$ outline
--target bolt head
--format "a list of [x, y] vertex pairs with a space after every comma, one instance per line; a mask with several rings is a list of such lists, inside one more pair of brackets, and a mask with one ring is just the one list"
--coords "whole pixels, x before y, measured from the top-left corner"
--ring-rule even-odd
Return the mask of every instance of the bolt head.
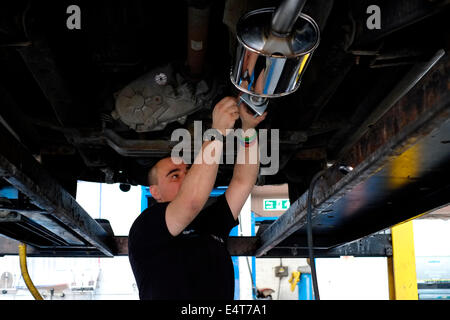
[[157, 84], [162, 86], [167, 84], [167, 75], [164, 73], [159, 73], [155, 75], [155, 81]]

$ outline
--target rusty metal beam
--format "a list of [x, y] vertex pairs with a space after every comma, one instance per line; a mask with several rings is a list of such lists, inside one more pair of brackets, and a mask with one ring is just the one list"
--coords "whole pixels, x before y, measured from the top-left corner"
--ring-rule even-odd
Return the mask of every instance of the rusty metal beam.
[[2, 127], [0, 127], [0, 177], [22, 193], [36, 206], [46, 212], [47, 215], [51, 216], [62, 225], [105, 255], [108, 256], [113, 256], [112, 250], [107, 243], [108, 235], [106, 231], [93, 219], [89, 215], [76, 201], [70, 194], [59, 185], [55, 179], [51, 177], [35, 158], [7, 131]]
[[[392, 255], [392, 248], [390, 234], [377, 234], [335, 248], [316, 251], [315, 257], [326, 258], [330, 258], [344, 256], [367, 257], [387, 257]], [[27, 252], [27, 256], [34, 257], [105, 257], [99, 251], [80, 247], [76, 250], [67, 247], [49, 248], [39, 248], [28, 245]], [[258, 247], [259, 237], [230, 237], [228, 241], [228, 250], [231, 256], [254, 256], [255, 252]], [[308, 258], [308, 253], [306, 249], [293, 246], [294, 247], [277, 247], [272, 250], [266, 255], [261, 258], [291, 257], [294, 258]], [[15, 240], [0, 235], [0, 256], [9, 255], [17, 255], [19, 242]], [[128, 236], [117, 236], [113, 238], [117, 250], [114, 252], [114, 256], [128, 256]]]
[[[229, 251], [230, 255], [235, 256], [252, 256], [258, 246], [258, 241], [259, 241], [258, 237], [237, 237], [231, 236], [233, 237], [229, 237], [227, 246]], [[115, 255], [122, 256], [128, 255], [128, 236], [115, 236], [114, 239], [116, 246], [117, 250]]]
[[355, 132], [346, 137], [346, 143], [339, 151], [339, 153], [336, 158], [340, 158], [347, 153], [350, 149], [374, 124], [380, 120], [387, 111], [391, 109], [391, 107], [405, 95], [418, 83], [445, 54], [444, 50], [439, 50], [427, 61], [418, 63], [412, 67], [410, 71], [403, 77], [389, 93], [375, 108], [359, 127]]
[[[366, 257], [388, 257], [392, 256], [392, 251], [391, 234], [376, 234], [347, 243], [333, 248], [321, 250], [314, 250], [314, 258], [335, 258], [343, 256]], [[309, 254], [307, 249], [294, 246], [289, 247], [281, 246], [276, 246], [266, 254], [260, 257], [263, 258], [284, 257], [301, 258], [309, 258]]]
[[[450, 148], [446, 148], [450, 140], [450, 60], [447, 53], [443, 58], [404, 96], [393, 105], [349, 150], [342, 158], [338, 159], [337, 164], [329, 169], [317, 183], [313, 196], [313, 229], [315, 236], [321, 240], [323, 248], [330, 248], [379, 231], [450, 202], [449, 192], [450, 188]], [[305, 246], [307, 193], [305, 193], [276, 221], [261, 234], [261, 245], [256, 252], [256, 256], [262, 256], [275, 247], [283, 245], [283, 241]], [[352, 166], [355, 170], [344, 176], [338, 169], [340, 165]]]
[[[27, 256], [32, 257], [113, 257], [113, 255], [106, 255], [94, 247], [84, 247], [80, 246], [76, 247], [72, 246], [48, 247], [38, 247], [31, 245], [27, 245]], [[21, 242], [0, 234], [0, 256], [11, 255], [18, 255], [18, 246]]]

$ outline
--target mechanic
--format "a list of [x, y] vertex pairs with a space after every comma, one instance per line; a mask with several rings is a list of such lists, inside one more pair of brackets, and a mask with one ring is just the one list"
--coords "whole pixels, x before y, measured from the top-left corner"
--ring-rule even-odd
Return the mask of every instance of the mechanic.
[[[150, 191], [155, 201], [152, 205], [141, 213], [132, 225], [129, 235], [129, 260], [137, 283], [140, 300], [232, 300], [234, 296], [234, 271], [231, 258], [227, 249], [227, 239], [232, 228], [238, 224], [238, 217], [243, 206], [252, 190], [257, 178], [259, 169], [258, 143], [255, 127], [266, 118], [267, 112], [255, 118], [243, 103], [238, 104], [238, 98], [225, 97], [216, 104], [212, 113], [212, 127], [225, 137], [233, 128], [237, 119], [241, 118], [243, 135], [239, 137], [238, 150], [232, 178], [226, 192], [212, 204], [208, 200], [215, 183], [221, 154], [223, 149], [223, 139], [204, 141], [201, 150], [190, 167], [185, 163], [169, 157], [159, 160], [149, 172]], [[257, 155], [254, 161], [250, 161], [252, 152]], [[206, 159], [209, 155], [213, 158]]]

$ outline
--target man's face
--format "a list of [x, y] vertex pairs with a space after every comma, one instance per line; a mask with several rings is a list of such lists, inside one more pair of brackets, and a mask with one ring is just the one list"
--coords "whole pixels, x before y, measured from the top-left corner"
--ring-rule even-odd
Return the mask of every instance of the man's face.
[[150, 186], [150, 191], [155, 199], [159, 202], [169, 202], [175, 199], [176, 195], [177, 195], [182, 183], [189, 168], [185, 163], [177, 164], [174, 163], [171, 158], [166, 158], [161, 160], [157, 164], [157, 169], [156, 173], [157, 179], [157, 184], [153, 186]]

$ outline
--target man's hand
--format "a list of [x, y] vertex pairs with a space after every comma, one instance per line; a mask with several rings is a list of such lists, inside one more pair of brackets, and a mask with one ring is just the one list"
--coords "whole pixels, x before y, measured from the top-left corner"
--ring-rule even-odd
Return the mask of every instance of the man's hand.
[[239, 115], [241, 119], [242, 123], [242, 128], [245, 132], [247, 129], [251, 129], [254, 128], [261, 122], [266, 118], [267, 112], [268, 111], [264, 112], [261, 116], [254, 117], [254, 115], [248, 108], [244, 102], [241, 102], [238, 108], [239, 110]]
[[237, 106], [237, 98], [231, 97], [225, 97], [217, 103], [213, 110], [212, 117], [212, 128], [217, 130], [221, 132], [225, 137], [226, 133], [226, 129], [233, 129], [235, 122], [240, 116], [238, 107]]

